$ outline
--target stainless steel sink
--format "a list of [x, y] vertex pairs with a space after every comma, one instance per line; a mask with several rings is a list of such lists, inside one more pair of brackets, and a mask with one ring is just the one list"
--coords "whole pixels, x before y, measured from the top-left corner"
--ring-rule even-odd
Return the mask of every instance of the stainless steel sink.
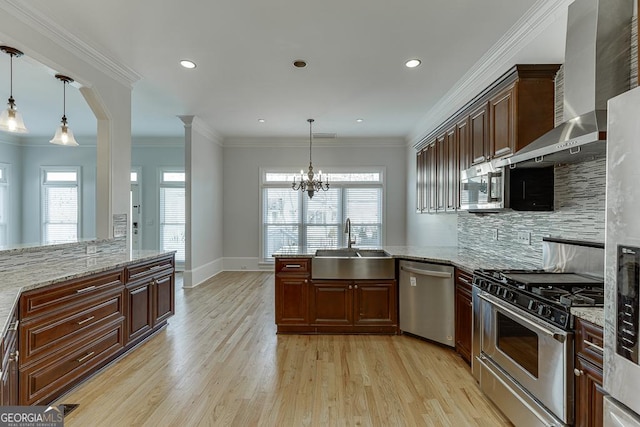
[[344, 248], [339, 249], [321, 249], [316, 251], [316, 255], [312, 260], [312, 279], [340, 279], [357, 280], [380, 279], [395, 279], [395, 264], [394, 260], [388, 253], [383, 250], [366, 249]]

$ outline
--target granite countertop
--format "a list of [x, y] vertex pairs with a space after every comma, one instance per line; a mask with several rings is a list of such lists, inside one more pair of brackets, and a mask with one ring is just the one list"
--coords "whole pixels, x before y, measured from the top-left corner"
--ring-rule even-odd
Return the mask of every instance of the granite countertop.
[[600, 307], [572, 307], [570, 310], [571, 314], [579, 318], [590, 322], [603, 328], [605, 323], [604, 320], [604, 308]]
[[46, 261], [37, 263], [24, 264], [24, 267], [16, 266], [10, 271], [0, 271], [0, 325], [1, 337], [6, 333], [11, 314], [19, 300], [21, 293], [25, 291], [39, 288], [68, 280], [101, 272], [157, 257], [174, 253], [173, 251], [144, 250], [140, 251], [113, 253], [109, 254], [101, 253], [93, 255], [88, 255], [71, 260]]
[[[523, 269], [540, 268], [540, 266], [530, 263], [523, 262], [518, 260], [506, 258], [496, 258], [494, 254], [489, 255], [482, 252], [473, 251], [465, 248], [453, 247], [432, 247], [410, 246], [384, 246], [383, 249], [395, 258], [419, 261], [442, 263], [450, 264], [470, 272], [476, 269], [482, 268], [499, 269]], [[272, 256], [277, 257], [313, 257], [316, 251], [300, 251], [297, 249], [279, 251]]]

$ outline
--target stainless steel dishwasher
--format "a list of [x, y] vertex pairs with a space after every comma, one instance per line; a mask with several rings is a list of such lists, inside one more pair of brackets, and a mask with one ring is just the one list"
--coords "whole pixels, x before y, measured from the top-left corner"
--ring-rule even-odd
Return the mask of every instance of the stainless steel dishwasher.
[[400, 261], [399, 301], [400, 329], [404, 332], [453, 347], [455, 346], [455, 301], [454, 268], [450, 266], [412, 261]]

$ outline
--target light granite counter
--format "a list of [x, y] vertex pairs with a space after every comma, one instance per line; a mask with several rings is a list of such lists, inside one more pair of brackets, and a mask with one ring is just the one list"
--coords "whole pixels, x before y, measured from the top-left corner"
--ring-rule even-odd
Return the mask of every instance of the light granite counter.
[[587, 321], [604, 328], [605, 323], [604, 318], [604, 308], [600, 307], [571, 307], [571, 314], [579, 318]]
[[[470, 272], [476, 269], [482, 268], [489, 269], [532, 269], [541, 268], [541, 266], [534, 263], [519, 260], [495, 257], [495, 254], [490, 254], [457, 247], [431, 247], [409, 246], [384, 246], [383, 249], [390, 254], [394, 258], [418, 261], [450, 264], [454, 266]], [[295, 250], [284, 250], [272, 255], [275, 257], [313, 257], [315, 251], [310, 252]]]
[[110, 253], [101, 253], [93, 255], [85, 255], [71, 259], [67, 258], [45, 258], [32, 262], [24, 262], [18, 263], [0, 272], [0, 325], [1, 337], [6, 333], [11, 315], [17, 303], [22, 292], [105, 271], [112, 269], [174, 253], [174, 251], [164, 251], [146, 250], [141, 251]]

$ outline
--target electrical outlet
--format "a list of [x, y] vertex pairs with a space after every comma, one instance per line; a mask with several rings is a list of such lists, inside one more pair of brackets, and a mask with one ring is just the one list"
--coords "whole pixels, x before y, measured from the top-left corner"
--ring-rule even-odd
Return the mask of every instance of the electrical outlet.
[[86, 248], [86, 254], [90, 255], [92, 254], [96, 254], [97, 252], [97, 246], [95, 245], [87, 245]]
[[497, 241], [499, 237], [498, 233], [498, 229], [496, 229], [498, 228], [494, 229], [492, 233], [493, 239], [493, 240]]
[[529, 232], [523, 231], [525, 232], [518, 232], [516, 237], [517, 241], [518, 242], [526, 245], [530, 245], [531, 243], [531, 233]]

